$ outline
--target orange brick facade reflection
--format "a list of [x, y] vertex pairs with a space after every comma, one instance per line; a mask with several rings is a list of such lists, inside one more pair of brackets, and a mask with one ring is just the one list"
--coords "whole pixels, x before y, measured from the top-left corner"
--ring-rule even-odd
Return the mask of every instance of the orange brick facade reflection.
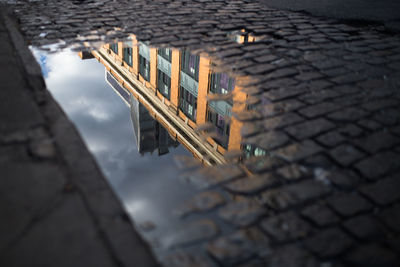
[[[198, 89], [196, 102], [194, 106], [189, 104], [189, 112], [195, 113], [194, 118], [184, 113], [180, 105], [182, 91], [182, 62], [183, 52], [175, 49], [169, 50], [170, 56], [169, 90], [168, 97], [162, 94], [158, 88], [159, 73], [161, 73], [158, 68], [159, 60], [164, 60], [160, 57], [158, 49], [147, 46], [138, 42], [135, 36], [131, 36], [130, 41], [104, 45], [97, 54], [95, 50], [92, 54], [101, 62], [105, 65], [108, 71], [115, 76], [121, 85], [126, 88], [124, 80], [118, 78], [117, 72], [127, 73], [149, 90], [160, 100], [164, 108], [171, 111], [180, 119], [182, 124], [188, 125], [192, 130], [193, 134], [199, 134], [195, 131], [196, 127], [209, 121], [210, 103], [207, 99], [207, 95], [211, 94], [210, 90], [211, 78], [213, 74], [210, 68], [212, 62], [209, 58], [201, 56], [195, 68], [190, 67], [191, 74], [195, 73], [196, 83]], [[241, 138], [240, 131], [242, 124], [232, 116], [228, 119], [226, 115], [228, 125], [226, 132], [229, 132], [227, 144], [223, 145], [212, 138], [208, 136], [206, 139], [216, 153], [223, 155], [228, 151], [241, 150]], [[234, 86], [233, 95], [233, 99], [229, 113], [239, 111], [245, 109], [246, 94], [242, 92], [238, 86]], [[103, 63], [105, 60], [101, 55], [102, 50], [107, 58], [117, 68], [110, 68]], [[140, 48], [145, 56], [141, 56]], [[168, 125], [164, 125], [168, 131]], [[217, 115], [218, 119], [222, 116]]]

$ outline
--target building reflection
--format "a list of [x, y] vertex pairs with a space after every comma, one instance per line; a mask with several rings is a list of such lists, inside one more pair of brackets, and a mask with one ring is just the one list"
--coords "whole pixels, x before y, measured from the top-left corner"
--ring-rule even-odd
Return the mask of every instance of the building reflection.
[[[106, 67], [106, 80], [111, 86], [131, 108], [132, 120], [139, 152], [143, 153], [157, 151], [161, 155], [168, 152], [168, 147], [177, 146], [178, 141], [188, 149], [197, 158], [207, 165], [226, 162], [224, 156], [228, 151], [235, 151], [244, 150], [247, 154], [264, 153], [258, 149], [247, 145], [242, 147], [240, 131], [242, 123], [232, 116], [232, 112], [237, 112], [246, 109], [245, 103], [247, 96], [240, 89], [235, 80], [225, 73], [214, 73], [211, 69], [211, 59], [190, 53], [190, 51], [165, 48], [155, 49], [144, 43], [138, 42], [133, 34], [129, 41], [103, 45], [99, 50], [90, 52], [94, 57]], [[89, 56], [81, 53], [82, 58]]]
[[169, 147], [176, 147], [180, 144], [175, 140], [173, 140], [166, 129], [151, 116], [149, 112], [127, 89], [123, 88], [112, 74], [106, 70], [105, 73], [105, 78], [107, 82], [131, 109], [131, 118], [138, 151], [141, 154], [149, 153], [153, 154], [156, 150], [159, 156], [169, 152]]

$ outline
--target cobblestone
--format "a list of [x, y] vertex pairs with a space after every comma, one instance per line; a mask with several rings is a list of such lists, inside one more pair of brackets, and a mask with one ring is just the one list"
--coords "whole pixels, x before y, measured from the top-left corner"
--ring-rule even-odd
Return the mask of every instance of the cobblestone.
[[332, 119], [332, 120], [345, 122], [348, 121], [350, 122], [358, 120], [368, 115], [367, 114], [365, 111], [357, 108], [347, 108], [340, 111], [335, 112], [328, 115], [328, 118]]
[[[312, 254], [307, 251], [294, 245], [288, 245], [281, 248], [278, 251], [274, 251], [270, 257], [268, 257], [266, 261], [268, 265], [266, 266], [277, 267], [283, 266], [288, 267], [297, 267], [301, 266], [303, 267], [307, 266], [308, 267], [312, 267], [321, 266], [319, 262], [315, 258]], [[287, 256], [290, 255], [290, 257]]]
[[[398, 159], [398, 155], [394, 153], [389, 151], [390, 152], [382, 152], [375, 154], [372, 156], [367, 158], [356, 164], [356, 168], [366, 177], [370, 179], [376, 179], [383, 175], [395, 170], [397, 170], [400, 166]], [[379, 168], [375, 168], [378, 164]]]
[[305, 241], [305, 246], [311, 251], [315, 253], [319, 256], [323, 258], [336, 256], [341, 253], [348, 249], [352, 246], [352, 240], [341, 230], [337, 228], [329, 228], [331, 229], [324, 230], [320, 232], [314, 236], [306, 240]]
[[399, 214], [400, 205], [398, 204], [384, 210], [379, 216], [381, 217], [386, 225], [391, 228], [398, 233], [400, 232], [400, 218]]
[[263, 256], [267, 255], [271, 253], [269, 247], [269, 241], [262, 232], [256, 228], [251, 228], [244, 230], [240, 230], [225, 237], [218, 238], [218, 239], [208, 245], [207, 248], [208, 252], [216, 258], [220, 262], [227, 266], [229, 266], [242, 261], [250, 259], [255, 256]]
[[273, 153], [282, 158], [288, 161], [292, 162], [304, 159], [316, 153], [320, 152], [323, 149], [314, 142], [310, 140], [306, 140], [301, 143], [297, 144], [293, 144], [282, 148], [275, 151]]
[[333, 147], [343, 142], [346, 138], [342, 136], [339, 132], [332, 132], [332, 131], [325, 134], [318, 136], [317, 141], [327, 146]]
[[357, 161], [361, 159], [366, 155], [351, 145], [345, 144], [338, 146], [334, 149], [330, 151], [330, 155], [340, 164], [343, 166], [348, 166]]
[[167, 266], [176, 267], [206, 267], [210, 266], [210, 264], [205, 258], [198, 255], [191, 254], [180, 251], [172, 254], [168, 255], [164, 260], [167, 265]]
[[394, 136], [389, 133], [380, 131], [372, 134], [366, 137], [356, 140], [355, 143], [361, 148], [369, 152], [370, 153], [375, 153], [384, 149], [392, 147], [400, 143], [400, 138], [398, 138]]
[[217, 207], [225, 203], [225, 199], [224, 198], [220, 193], [212, 191], [204, 191], [206, 192], [202, 192], [195, 196], [191, 199], [186, 202], [185, 202], [184, 206], [176, 211], [181, 215], [186, 215], [190, 213], [197, 212], [201, 212], [208, 211]]
[[288, 142], [289, 139], [285, 133], [281, 131], [268, 131], [252, 137], [247, 138], [242, 142], [245, 144], [251, 144], [256, 145], [265, 150], [270, 150], [281, 146]]
[[399, 199], [400, 197], [398, 193], [398, 189], [400, 185], [400, 182], [398, 178], [398, 174], [381, 180], [373, 184], [365, 186], [360, 189], [362, 193], [363, 193], [370, 198], [375, 202], [379, 204], [388, 204], [395, 201]]
[[334, 124], [324, 119], [320, 118], [320, 119], [311, 120], [291, 126], [285, 128], [285, 132], [286, 131], [292, 136], [297, 139], [301, 140], [312, 137], [327, 131], [333, 128], [336, 128]]
[[266, 204], [272, 208], [277, 209], [284, 209], [288, 207], [293, 205], [300, 204], [305, 201], [311, 200], [327, 194], [331, 189], [319, 182], [308, 180], [295, 184], [286, 186], [279, 189], [272, 189], [266, 191], [260, 195], [260, 203]]
[[365, 211], [371, 208], [372, 206], [368, 203], [369, 202], [360, 196], [354, 194], [350, 194], [346, 193], [348, 194], [343, 194], [337, 195], [332, 197], [327, 200], [328, 204], [336, 211], [340, 214], [344, 216], [351, 216], [360, 212]]
[[315, 223], [320, 226], [325, 226], [329, 225], [334, 224], [340, 221], [339, 217], [326, 206], [326, 205], [319, 203], [320, 204], [316, 204], [307, 207], [300, 213], [304, 216]]
[[383, 226], [378, 220], [371, 216], [365, 215], [361, 215], [344, 222], [344, 226], [347, 230], [358, 238], [364, 240], [374, 241], [378, 241], [382, 239], [385, 239], [388, 233]]
[[262, 174], [264, 175], [259, 175], [255, 176], [247, 177], [234, 181], [225, 185], [226, 189], [234, 193], [243, 194], [253, 194], [275, 185], [279, 183], [279, 179], [275, 176], [271, 174]]
[[375, 243], [368, 244], [362, 245], [353, 252], [349, 254], [346, 258], [346, 260], [349, 266], [380, 266], [385, 267], [394, 266], [397, 264], [398, 260], [397, 256], [392, 252], [385, 249], [381, 246]]
[[260, 217], [266, 213], [266, 209], [261, 206], [255, 201], [247, 199], [239, 199], [235, 201], [230, 203], [225, 206], [219, 209], [218, 213], [221, 218], [230, 223], [236, 225], [242, 226], [246, 226], [253, 223], [257, 221], [259, 217]]
[[260, 224], [262, 229], [265, 231], [277, 241], [282, 242], [306, 237], [310, 233], [311, 229], [307, 222], [306, 222], [297, 216], [292, 212], [288, 212], [262, 220]]
[[290, 164], [292, 165], [288, 165], [277, 170], [277, 173], [285, 178], [285, 179], [290, 180], [296, 180], [301, 178], [308, 174], [308, 171], [306, 167], [298, 165], [299, 164]]

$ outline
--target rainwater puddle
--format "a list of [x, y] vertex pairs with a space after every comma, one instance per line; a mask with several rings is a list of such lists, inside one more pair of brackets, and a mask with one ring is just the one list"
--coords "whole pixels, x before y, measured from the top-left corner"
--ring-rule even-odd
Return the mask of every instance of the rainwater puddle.
[[[136, 41], [134, 37], [128, 41], [104, 45], [90, 52], [75, 52], [68, 50], [49, 53], [39, 49], [31, 49], [40, 64], [49, 90], [68, 116], [73, 121], [112, 187], [122, 201], [135, 226], [157, 252], [184, 243], [191, 244], [191, 235], [207, 235], [210, 230], [206, 223], [198, 228], [196, 224], [187, 232], [181, 230], [201, 215], [196, 214], [200, 206], [208, 206], [201, 201], [218, 202], [218, 196], [212, 194], [206, 195], [194, 202], [187, 202], [206, 187], [207, 183], [193, 184], [181, 177], [190, 176], [191, 169], [218, 164], [239, 162], [244, 155], [264, 155], [265, 151], [250, 145], [243, 146], [241, 140], [241, 122], [232, 116], [232, 111], [246, 110], [246, 94], [236, 89], [236, 81], [227, 74], [213, 72], [212, 62], [209, 58], [197, 55], [189, 51], [163, 48], [157, 49]], [[217, 217], [211, 212], [207, 217], [213, 218]], [[224, 195], [229, 198], [229, 194], [225, 192], [218, 192]], [[215, 231], [226, 231], [229, 227]], [[192, 215], [182, 217], [188, 213]], [[211, 228], [211, 235], [215, 234]]]

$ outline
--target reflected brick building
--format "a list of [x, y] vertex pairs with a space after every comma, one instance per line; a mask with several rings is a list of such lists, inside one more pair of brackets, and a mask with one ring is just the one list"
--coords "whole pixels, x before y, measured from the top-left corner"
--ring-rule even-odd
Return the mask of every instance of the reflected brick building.
[[[149, 114], [154, 118], [166, 129], [173, 138], [178, 140], [193, 153], [195, 157], [209, 164], [225, 162], [224, 155], [227, 151], [239, 150], [243, 149], [241, 145], [241, 137], [240, 133], [241, 123], [232, 116], [232, 112], [245, 109], [246, 96], [235, 83], [235, 80], [224, 73], [213, 73], [210, 67], [212, 62], [209, 58], [193, 54], [188, 51], [184, 51], [165, 48], [158, 49], [150, 47], [146, 44], [137, 41], [136, 37], [132, 35], [129, 41], [105, 45], [92, 53], [106, 68], [108, 72], [120, 85], [124, 90], [122, 97], [128, 100], [131, 95], [149, 110]], [[213, 129], [212, 134], [205, 138], [200, 135], [195, 129], [203, 124]], [[210, 101], [210, 94], [227, 95], [233, 95], [228, 100]]]

